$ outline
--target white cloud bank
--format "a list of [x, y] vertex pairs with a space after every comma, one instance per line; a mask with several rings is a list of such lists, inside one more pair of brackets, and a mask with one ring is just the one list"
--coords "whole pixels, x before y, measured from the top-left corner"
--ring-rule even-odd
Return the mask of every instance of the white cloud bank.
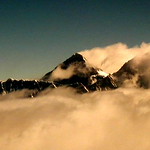
[[[32, 99], [16, 99], [14, 95], [18, 95], [18, 92], [0, 98], [0, 149], [5, 150], [148, 150], [150, 147], [150, 90], [141, 89], [130, 87], [126, 88], [120, 88], [116, 90], [90, 93], [81, 95], [79, 94], [75, 94], [73, 90], [68, 88], [67, 89], [61, 88], [43, 92], [39, 97]], [[125, 45], [120, 43], [115, 45], [109, 46], [105, 48], [97, 48], [87, 51], [82, 52], [90, 63], [102, 68], [104, 71], [111, 72], [117, 71], [124, 63], [136, 55], [150, 51], [150, 44], [143, 44], [139, 47], [129, 48]]]
[[87, 59], [89, 63], [104, 70], [104, 71], [109, 73], [113, 73], [119, 70], [122, 65], [129, 60], [136, 56], [141, 55], [145, 53], [150, 52], [150, 43], [143, 43], [139, 46], [137, 46], [130, 48], [125, 44], [121, 43], [117, 43], [117, 44], [112, 45], [102, 48], [99, 47], [91, 49], [92, 50], [85, 50], [79, 53], [81, 54]]

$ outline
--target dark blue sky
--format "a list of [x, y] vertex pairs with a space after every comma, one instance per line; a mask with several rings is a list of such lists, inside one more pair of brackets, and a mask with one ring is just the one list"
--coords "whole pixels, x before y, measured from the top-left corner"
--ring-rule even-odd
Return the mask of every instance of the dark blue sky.
[[101, 47], [113, 44], [119, 42], [123, 42], [130, 46], [140, 45], [143, 42], [150, 42], [150, 1], [146, 0], [0, 0], [0, 68], [1, 72], [0, 77], [0, 81], [10, 77], [17, 78], [38, 78], [53, 68], [59, 63], [74, 53], [85, 49], [89, 49], [95, 47]]

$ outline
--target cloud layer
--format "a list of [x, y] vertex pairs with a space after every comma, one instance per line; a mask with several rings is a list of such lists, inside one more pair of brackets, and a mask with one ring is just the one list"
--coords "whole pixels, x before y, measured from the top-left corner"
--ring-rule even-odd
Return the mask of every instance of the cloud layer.
[[[0, 97], [0, 119], [1, 123], [0, 128], [0, 149], [9, 150], [24, 150], [28, 149], [35, 150], [61, 150], [101, 150], [146, 150], [150, 148], [150, 142], [149, 144], [150, 134], [150, 89], [145, 89], [133, 87], [123, 87], [115, 90], [96, 92], [84, 94], [76, 94], [71, 88], [60, 88], [44, 91], [39, 97], [31, 99], [26, 99], [20, 98], [22, 93], [20, 92], [12, 93], [8, 95]], [[120, 43], [103, 48], [95, 48], [91, 50], [81, 52], [91, 64], [101, 68], [107, 72], [115, 72], [127, 61], [136, 55], [140, 55], [146, 52], [150, 51], [150, 44], [143, 44], [139, 47], [129, 48], [125, 45]]]

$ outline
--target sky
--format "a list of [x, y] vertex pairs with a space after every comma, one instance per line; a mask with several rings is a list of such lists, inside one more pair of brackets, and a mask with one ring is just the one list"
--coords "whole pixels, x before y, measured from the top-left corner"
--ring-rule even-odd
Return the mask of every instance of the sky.
[[97, 47], [103, 47], [120, 42], [125, 43], [130, 47], [139, 45], [143, 42], [150, 43], [150, 1], [146, 0], [74, 0], [0, 0], [0, 71], [1, 69], [0, 80], [5, 80], [9, 78], [22, 79], [30, 79], [39, 78], [51, 70], [57, 65], [76, 52]]

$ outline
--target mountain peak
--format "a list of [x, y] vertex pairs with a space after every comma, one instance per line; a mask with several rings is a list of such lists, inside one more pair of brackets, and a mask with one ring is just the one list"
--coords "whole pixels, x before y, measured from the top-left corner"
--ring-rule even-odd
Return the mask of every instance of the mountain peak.
[[78, 53], [73, 54], [70, 58], [69, 58], [64, 61], [61, 65], [62, 70], [63, 69], [67, 69], [71, 64], [75, 63], [79, 63], [80, 62], [85, 63], [86, 59], [80, 54]]
[[76, 53], [74, 54], [63, 62], [57, 66], [51, 71], [47, 73], [43, 76], [41, 80], [46, 81], [56, 80], [59, 79], [68, 78], [72, 76], [75, 72], [82, 72], [86, 67], [87, 69], [87, 62], [85, 58], [80, 54], [78, 53]]

